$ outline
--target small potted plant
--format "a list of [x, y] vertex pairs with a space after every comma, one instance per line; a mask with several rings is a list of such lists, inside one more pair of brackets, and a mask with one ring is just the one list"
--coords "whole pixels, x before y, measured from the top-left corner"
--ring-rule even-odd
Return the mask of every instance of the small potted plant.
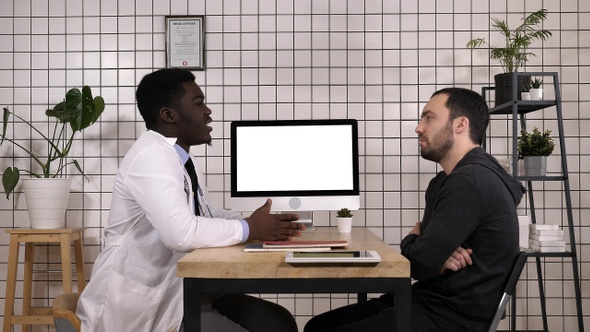
[[[466, 46], [473, 49], [485, 46], [489, 47], [491, 59], [498, 60], [505, 73], [494, 75], [495, 86], [495, 102], [497, 106], [512, 100], [512, 78], [515, 73], [528, 62], [530, 57], [536, 57], [534, 53], [529, 51], [530, 45], [535, 41], [539, 40], [543, 41], [553, 35], [549, 30], [539, 28], [539, 26], [547, 17], [548, 11], [545, 9], [540, 9], [524, 18], [519, 26], [512, 30], [505, 21], [493, 17], [491, 27], [498, 31], [504, 38], [505, 44], [499, 47], [493, 47], [483, 38], [476, 38], [468, 42]], [[529, 80], [530, 82], [530, 76], [520, 75], [517, 81], [518, 86], [517, 91], [521, 93]]]
[[531, 96], [530, 89], [531, 88], [530, 81], [527, 85], [526, 83], [524, 87], [523, 86], [523, 90], [520, 94], [521, 96], [521, 100], [531, 100]]
[[337, 213], [338, 229], [340, 233], [351, 233], [353, 215], [351, 211], [347, 208], [341, 208], [341, 209], [337, 211]]
[[542, 86], [543, 80], [539, 78], [535, 78], [531, 80], [530, 85], [530, 99], [533, 100], [542, 100], [543, 98], [543, 91]]
[[[21, 173], [31, 176], [23, 179], [24, 192], [32, 228], [61, 228], [55, 225], [62, 225], [70, 189], [71, 179], [64, 176], [65, 167], [71, 164], [84, 176], [83, 170], [77, 160], [67, 160], [76, 134], [96, 122], [105, 108], [104, 99], [100, 96], [92, 97], [91, 87], [84, 86], [81, 91], [76, 88], [71, 89], [65, 94], [65, 99], [57, 104], [51, 109], [44, 111], [50, 123], [50, 133], [37, 128], [34, 123], [10, 111], [7, 107], [3, 108], [3, 126], [0, 138], [0, 147], [5, 141], [11, 143], [17, 148], [26, 153], [33, 161], [32, 169], [20, 169], [15, 166], [6, 168], [3, 173], [2, 180], [7, 200], [19, 182]], [[9, 137], [9, 122], [26, 124], [40, 139], [30, 140], [28, 145], [23, 144], [22, 140]], [[37, 211], [33, 205], [34, 201], [46, 206], [47, 210]], [[47, 202], [39, 197], [50, 199], [60, 199], [60, 201]], [[42, 147], [35, 146], [38, 141], [43, 141], [46, 146]], [[46, 220], [47, 224], [41, 225], [42, 221]], [[40, 189], [40, 193], [32, 193]], [[12, 116], [13, 121], [8, 122]], [[58, 192], [62, 192], [61, 198]]]
[[521, 130], [517, 143], [517, 151], [519, 159], [524, 159], [525, 175], [530, 176], [545, 176], [546, 174], [547, 157], [553, 152], [555, 145], [553, 138], [550, 136], [551, 132], [549, 129], [542, 132], [535, 126], [530, 134], [524, 129]]

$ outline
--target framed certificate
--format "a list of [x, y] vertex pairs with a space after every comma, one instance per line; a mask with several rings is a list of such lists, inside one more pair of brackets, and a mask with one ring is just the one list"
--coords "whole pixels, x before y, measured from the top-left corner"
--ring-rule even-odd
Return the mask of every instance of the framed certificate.
[[166, 63], [167, 67], [178, 67], [195, 70], [205, 70], [204, 59], [204, 16], [165, 16], [166, 26]]

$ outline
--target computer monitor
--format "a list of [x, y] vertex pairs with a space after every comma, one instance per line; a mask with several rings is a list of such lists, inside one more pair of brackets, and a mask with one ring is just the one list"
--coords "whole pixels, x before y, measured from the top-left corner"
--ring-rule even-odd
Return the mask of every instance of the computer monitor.
[[332, 119], [330, 120], [287, 120], [265, 121], [236, 121], [231, 123], [231, 209], [235, 211], [253, 211], [263, 205], [267, 198], [272, 198], [272, 212], [295, 212], [308, 216], [310, 211], [335, 210], [345, 207], [355, 211], [360, 208], [358, 150], [358, 125], [355, 119]]

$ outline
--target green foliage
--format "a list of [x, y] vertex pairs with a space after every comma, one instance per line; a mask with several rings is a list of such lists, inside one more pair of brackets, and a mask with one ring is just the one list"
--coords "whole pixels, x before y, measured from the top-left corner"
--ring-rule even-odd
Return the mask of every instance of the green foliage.
[[542, 134], [537, 127], [534, 127], [532, 133], [528, 133], [525, 129], [522, 129], [517, 143], [517, 148], [518, 158], [522, 159], [527, 156], [549, 156], [553, 152], [555, 144], [551, 136], [550, 137], [551, 131], [546, 129]]
[[544, 29], [539, 29], [538, 25], [547, 18], [547, 9], [541, 9], [524, 18], [520, 26], [512, 31], [506, 22], [493, 17], [491, 26], [502, 34], [505, 39], [505, 43], [504, 47], [493, 47], [483, 38], [477, 38], [468, 42], [466, 46], [469, 48], [478, 48], [485, 45], [489, 47], [491, 59], [498, 60], [503, 68], [504, 72], [517, 72], [520, 67], [524, 66], [530, 57], [536, 57], [534, 53], [528, 51], [529, 46], [536, 40], [545, 40], [553, 34], [549, 31]]
[[[96, 122], [105, 108], [104, 100], [100, 95], [93, 98], [90, 86], [84, 86], [81, 91], [75, 87], [67, 92], [64, 100], [45, 112], [49, 121], [54, 123], [51, 135], [45, 135], [30, 122], [10, 111], [7, 107], [3, 108], [3, 126], [0, 141], [0, 146], [6, 141], [11, 143], [28, 154], [41, 168], [41, 172], [37, 173], [31, 170], [22, 170], [15, 167], [7, 167], [3, 174], [2, 181], [7, 199], [18, 183], [21, 172], [39, 178], [54, 178], [62, 175], [64, 168], [71, 163], [84, 175], [82, 168], [76, 160], [66, 161], [70, 151], [76, 132], [81, 131]], [[8, 124], [12, 114], [14, 122], [18, 121], [27, 125], [47, 142], [47, 156], [39, 156], [33, 152], [32, 141], [28, 147], [23, 145], [16, 140], [6, 136]]]
[[347, 208], [342, 208], [338, 211], [337, 212], [337, 217], [342, 218], [349, 218], [353, 216], [353, 215], [349, 209]]
[[531, 84], [531, 88], [538, 89], [540, 88], [543, 82], [543, 80], [539, 78], [535, 78], [529, 83]]

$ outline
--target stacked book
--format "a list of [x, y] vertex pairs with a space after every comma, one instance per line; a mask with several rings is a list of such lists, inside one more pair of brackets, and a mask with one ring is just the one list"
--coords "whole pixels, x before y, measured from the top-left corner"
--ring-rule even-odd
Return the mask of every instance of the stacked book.
[[529, 249], [539, 252], [565, 252], [565, 248], [566, 244], [564, 238], [564, 232], [558, 225], [544, 224], [529, 224]]

